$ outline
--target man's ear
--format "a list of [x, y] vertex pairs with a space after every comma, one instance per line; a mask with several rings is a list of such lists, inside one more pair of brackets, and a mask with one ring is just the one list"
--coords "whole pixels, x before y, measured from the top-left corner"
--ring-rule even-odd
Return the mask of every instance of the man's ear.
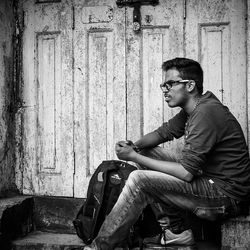
[[188, 92], [192, 92], [195, 88], [196, 86], [196, 82], [194, 80], [190, 80], [186, 85]]

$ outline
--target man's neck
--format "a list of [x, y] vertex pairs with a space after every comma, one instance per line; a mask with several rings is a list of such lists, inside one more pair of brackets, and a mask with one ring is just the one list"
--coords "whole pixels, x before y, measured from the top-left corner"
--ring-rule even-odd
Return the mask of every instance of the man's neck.
[[201, 94], [198, 94], [191, 96], [190, 99], [189, 99], [184, 107], [184, 110], [189, 114], [190, 114], [195, 110], [198, 105], [200, 101], [200, 99], [202, 95]]

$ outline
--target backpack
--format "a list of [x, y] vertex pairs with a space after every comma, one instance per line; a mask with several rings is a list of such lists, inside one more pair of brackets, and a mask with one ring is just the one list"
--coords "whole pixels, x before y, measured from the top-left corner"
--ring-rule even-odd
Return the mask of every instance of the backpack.
[[[85, 244], [90, 244], [97, 235], [102, 224], [106, 216], [110, 213], [120, 194], [130, 173], [137, 168], [125, 162], [116, 160], [111, 160], [109, 161], [104, 161], [98, 166], [90, 180], [87, 193], [87, 199], [80, 209], [73, 223], [76, 230], [77, 235], [82, 239]], [[160, 228], [150, 207], [148, 205], [145, 210], [145, 216], [142, 215], [138, 220], [136, 224], [131, 228], [129, 238], [128, 240], [130, 245], [134, 245], [134, 241], [138, 242], [141, 237], [159, 233]], [[150, 224], [150, 231], [153, 230], [153, 232], [145, 232], [145, 226]]]

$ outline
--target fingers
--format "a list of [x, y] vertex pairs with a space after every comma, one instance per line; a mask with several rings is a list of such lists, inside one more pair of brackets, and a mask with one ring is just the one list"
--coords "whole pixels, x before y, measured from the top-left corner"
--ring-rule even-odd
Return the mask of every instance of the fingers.
[[116, 154], [118, 154], [127, 146], [125, 142], [123, 141], [119, 141], [121, 142], [117, 142], [115, 146], [115, 150]]
[[119, 145], [124, 147], [126, 145], [130, 146], [134, 146], [134, 144], [131, 140], [127, 140], [125, 141], [118, 141], [117, 144], [119, 144]]
[[117, 155], [120, 151], [121, 153], [121, 150], [127, 145], [122, 141], [118, 142], [117, 142], [115, 146], [115, 151]]
[[123, 147], [127, 145], [126, 141], [118, 141], [120, 142], [115, 143], [122, 147]]
[[130, 140], [126, 140], [126, 144], [130, 146], [133, 146], [135, 144]]
[[125, 141], [120, 141], [115, 144], [115, 150], [116, 154], [119, 159], [123, 159], [123, 158], [131, 153], [131, 151], [134, 151], [133, 146], [129, 143], [131, 142]]

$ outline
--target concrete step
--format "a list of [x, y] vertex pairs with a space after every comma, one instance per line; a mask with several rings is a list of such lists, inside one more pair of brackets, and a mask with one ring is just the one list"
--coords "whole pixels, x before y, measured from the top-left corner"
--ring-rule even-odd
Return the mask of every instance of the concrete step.
[[[85, 199], [74, 198], [56, 197], [34, 196], [33, 199], [34, 206], [33, 207], [33, 211], [34, 225], [35, 229], [39, 231], [43, 231], [59, 233], [75, 233], [75, 230], [73, 226], [72, 222], [84, 202]], [[198, 218], [191, 214], [187, 214], [188, 224], [192, 225], [192, 229], [196, 240], [206, 240], [215, 239], [216, 235], [220, 234], [220, 225], [202, 220], [198, 219]]]
[[45, 232], [36, 231], [31, 233], [27, 236], [21, 239], [16, 240], [12, 242], [12, 250], [74, 250], [79, 249], [84, 245], [80, 239], [74, 234], [60, 234]]
[[[24, 238], [13, 241], [11, 250], [74, 250], [80, 250], [84, 245], [80, 239], [76, 235], [72, 234], [60, 234], [45, 232], [36, 231], [31, 233]], [[152, 247], [146, 246], [142, 249], [147, 250], [191, 250], [219, 250], [219, 247], [210, 242], [197, 242], [197, 248], [188, 247], [184, 247], [170, 246], [166, 248], [164, 247]], [[139, 250], [139, 248], [135, 248], [132, 250]], [[118, 249], [121, 250], [123, 249]]]
[[222, 245], [221, 249], [224, 250], [249, 250], [250, 248], [250, 216], [238, 216], [240, 217], [233, 218], [229, 220], [228, 220], [222, 224]]
[[23, 237], [32, 231], [36, 230], [59, 233], [72, 234], [75, 232], [72, 222], [85, 199], [64, 198], [58, 197], [45, 197], [23, 196], [15, 196], [13, 197], [0, 199], [0, 249], [10, 249], [11, 241], [19, 237]]
[[[84, 199], [72, 198], [58, 197], [54, 197], [34, 196], [34, 221], [36, 230], [41, 231], [53, 232], [58, 233], [76, 233], [72, 223], [73, 220], [76, 216], [80, 208], [84, 202]], [[196, 240], [206, 240], [215, 239], [216, 235], [220, 234], [220, 225], [202, 220], [198, 219], [198, 218], [191, 214], [187, 214], [188, 224], [192, 225], [192, 229]]]
[[[31, 233], [24, 238], [16, 240], [12, 243], [12, 250], [74, 250], [80, 250], [84, 245], [80, 239], [76, 235], [72, 234], [60, 234], [45, 232], [36, 231]], [[170, 246], [166, 248], [164, 247], [152, 247], [146, 246], [142, 249], [147, 250], [151, 250], [155, 249], [162, 250], [191, 250], [195, 249], [200, 250], [219, 250], [219, 247], [210, 242], [197, 242], [197, 248], [187, 247], [182, 247]], [[139, 248], [135, 248], [132, 250], [139, 250]]]
[[14, 196], [16, 197], [6, 198], [0, 199], [0, 243], [1, 249], [5, 249], [9, 245], [11, 240], [17, 237], [21, 237], [26, 235], [33, 230], [34, 226], [33, 215], [32, 217], [33, 211], [33, 198], [29, 196]]
[[[45, 232], [56, 233], [59, 238], [58, 232], [66, 235], [71, 234], [75, 234], [75, 230], [73, 226], [72, 222], [84, 201], [84, 199], [67, 198], [57, 197], [42, 197], [18, 196], [16, 197], [0, 199], [0, 249], [10, 249], [9, 246], [10, 242], [17, 237], [21, 237], [26, 235], [31, 231], [36, 230]], [[222, 226], [222, 245], [221, 249], [228, 250], [250, 250], [250, 216], [242, 216], [226, 221]], [[213, 223], [207, 222], [202, 222], [202, 227], [200, 221], [189, 216], [188, 217], [191, 221], [193, 228], [196, 241], [204, 241], [206, 246], [211, 243], [214, 244], [214, 248], [211, 245], [208, 249], [220, 249], [215, 245], [221, 242], [216, 237], [221, 235], [219, 226]], [[207, 249], [203, 246], [201, 249]]]
[[57, 197], [44, 197], [34, 196], [34, 219], [36, 230], [40, 231], [44, 231], [60, 233], [76, 233], [72, 223], [84, 201], [84, 199], [73, 198]]

